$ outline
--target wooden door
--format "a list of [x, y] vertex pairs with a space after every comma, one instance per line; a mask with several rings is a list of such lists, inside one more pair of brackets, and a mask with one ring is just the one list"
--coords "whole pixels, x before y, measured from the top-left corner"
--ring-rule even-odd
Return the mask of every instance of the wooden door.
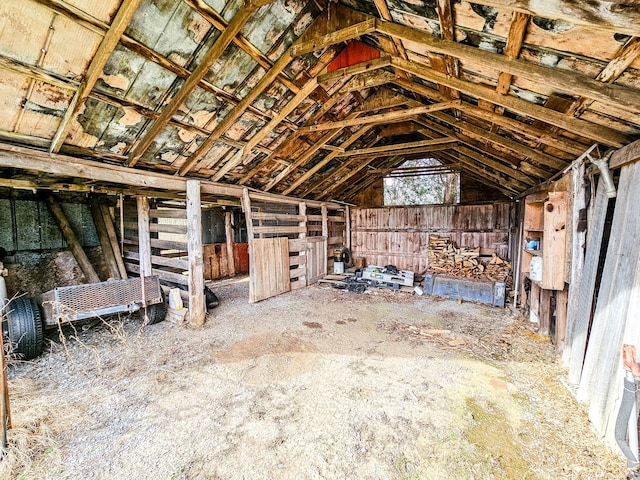
[[323, 237], [313, 237], [311, 238], [307, 238], [307, 285], [313, 284], [327, 274], [327, 239]]
[[280, 237], [282, 238], [275, 238], [251, 239], [250, 278], [249, 302], [252, 303], [283, 293], [290, 291], [289, 259], [288, 238]]

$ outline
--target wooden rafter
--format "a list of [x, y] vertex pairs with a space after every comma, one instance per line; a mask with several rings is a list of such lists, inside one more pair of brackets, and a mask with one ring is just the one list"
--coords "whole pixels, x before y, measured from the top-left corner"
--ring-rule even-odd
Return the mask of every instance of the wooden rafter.
[[420, 106], [408, 109], [396, 110], [380, 114], [334, 122], [320, 123], [299, 129], [299, 131], [306, 132], [312, 132], [338, 129], [350, 126], [369, 124], [383, 124], [401, 121], [426, 113], [455, 108], [460, 105], [460, 100], [455, 100], [448, 102], [444, 102], [437, 104], [425, 106]]
[[[337, 156], [337, 152], [332, 152], [301, 176], [289, 187], [282, 193], [287, 196], [302, 184], [308, 180], [323, 167]], [[366, 133], [372, 128], [370, 125], [365, 125], [358, 130], [349, 138], [343, 142], [341, 146], [346, 149]]]
[[212, 178], [213, 181], [217, 181], [240, 164], [243, 156], [249, 153], [251, 149], [257, 146], [260, 141], [264, 138], [288, 115], [303, 101], [306, 99], [317, 86], [317, 80], [313, 78], [295, 95], [279, 113], [258, 132], [252, 138], [243, 149], [238, 151], [232, 158], [226, 162], [223, 166]]
[[[559, 150], [567, 152], [577, 156], [582, 154], [587, 146], [581, 143], [565, 137], [559, 137], [548, 132], [510, 118], [493, 113], [466, 102], [463, 100], [459, 108], [465, 113], [472, 116], [495, 124], [512, 132], [530, 137], [540, 142], [553, 147]], [[403, 79], [397, 79], [392, 82], [401, 87], [435, 101], [445, 101], [445, 97], [438, 92], [423, 85], [414, 82], [410, 82]]]
[[[616, 55], [598, 75], [595, 80], [605, 83], [610, 84], [620, 77], [625, 70], [640, 56], [640, 37], [631, 37], [625, 44]], [[592, 99], [581, 97], [571, 106], [568, 113], [579, 117], [593, 103]]]
[[51, 143], [50, 152], [55, 153], [59, 151], [61, 146], [65, 139], [71, 125], [71, 121], [82, 107], [91, 90], [102, 73], [103, 69], [138, 7], [140, 0], [124, 0], [119, 9], [109, 29], [104, 37], [89, 66], [86, 74], [75, 93], [60, 123]]
[[172, 97], [170, 102], [163, 110], [160, 116], [146, 132], [143, 138], [135, 145], [130, 154], [127, 166], [134, 166], [151, 144], [155, 138], [166, 125], [188, 96], [209, 71], [211, 67], [221, 56], [240, 30], [254, 13], [259, 9], [260, 5], [254, 3], [241, 7], [229, 24], [206, 54], [192, 73], [186, 80], [178, 92]]
[[617, 0], [594, 0], [587, 2], [568, 2], [524, 0], [473, 0], [477, 4], [490, 6], [502, 10], [509, 10], [521, 12], [529, 15], [547, 18], [564, 20], [572, 24], [595, 28], [615, 33], [622, 33], [634, 36], [640, 36], [640, 9], [629, 8], [631, 4]]
[[434, 113], [428, 116], [430, 116], [454, 127], [458, 128], [464, 132], [468, 132], [479, 137], [507, 148], [517, 154], [529, 158], [539, 164], [543, 165], [556, 169], [561, 169], [567, 166], [567, 162], [561, 160], [555, 157], [543, 153], [504, 137], [492, 133], [461, 120], [459, 122], [455, 117], [440, 113]]
[[620, 147], [628, 143], [629, 139], [624, 135], [610, 128], [579, 120], [515, 97], [500, 95], [492, 89], [465, 80], [449, 77], [417, 63], [394, 58], [392, 63], [406, 71], [431, 82], [442, 83], [474, 97], [494, 103], [521, 115], [527, 116], [550, 124], [582, 136], [611, 146]]
[[[531, 16], [514, 10], [506, 45], [503, 54], [509, 58], [518, 58], [523, 44], [527, 29]], [[496, 92], [503, 94], [507, 93], [511, 84], [512, 76], [509, 72], [501, 72], [499, 75], [498, 84], [496, 88]]]
[[[517, 167], [520, 166], [505, 160], [496, 154], [492, 155], [499, 160], [494, 160], [486, 153], [481, 156], [474, 153], [469, 147], [477, 148], [472, 141], [463, 135], [457, 134], [453, 135], [459, 140], [460, 144], [454, 147], [453, 149], [470, 157], [481, 164], [522, 183], [530, 186], [536, 183], [536, 180], [530, 177]], [[428, 138], [433, 138], [433, 132], [440, 134], [447, 132], [451, 134], [447, 128], [428, 120], [421, 120], [420, 123], [429, 129], [420, 132]]]
[[[376, 26], [378, 32], [412, 42], [435, 53], [448, 54], [467, 62], [481, 65], [514, 75], [520, 76], [534, 82], [540, 83], [571, 95], [581, 95], [595, 100], [599, 100], [628, 109], [640, 110], [637, 100], [640, 91], [619, 85], [604, 85], [586, 75], [573, 71], [564, 70], [537, 64], [524, 60], [508, 57], [471, 46], [427, 35], [421, 30], [398, 24], [386, 22], [381, 22]], [[393, 64], [408, 63], [402, 59], [394, 58]]]
[[[453, 10], [451, 0], [437, 0], [436, 6], [440, 27], [440, 33], [442, 38], [451, 41], [455, 41], [455, 24], [453, 16]], [[445, 55], [441, 57], [437, 55], [429, 55], [429, 61], [432, 68], [442, 73], [454, 76], [459, 78], [459, 62], [456, 58], [449, 55]], [[447, 86], [439, 85], [440, 92], [448, 98], [460, 98], [459, 92], [451, 89]]]
[[337, 154], [337, 157], [353, 156], [358, 155], [387, 153], [391, 151], [395, 154], [401, 154], [400, 150], [414, 149], [424, 147], [430, 147], [443, 145], [447, 144], [456, 143], [456, 139], [444, 137], [446, 138], [411, 142], [396, 144], [374, 147], [360, 149], [348, 150]]

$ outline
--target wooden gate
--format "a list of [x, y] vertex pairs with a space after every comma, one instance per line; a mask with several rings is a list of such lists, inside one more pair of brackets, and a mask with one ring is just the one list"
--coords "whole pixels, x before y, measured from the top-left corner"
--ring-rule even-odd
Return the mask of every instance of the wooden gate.
[[290, 283], [288, 239], [283, 237], [277, 238], [266, 238], [250, 239], [250, 246], [252, 258], [250, 262], [250, 278], [249, 299], [250, 303], [254, 303], [276, 295], [290, 291], [291, 288]]
[[307, 239], [307, 286], [315, 283], [327, 273], [327, 239], [323, 237], [312, 237]]

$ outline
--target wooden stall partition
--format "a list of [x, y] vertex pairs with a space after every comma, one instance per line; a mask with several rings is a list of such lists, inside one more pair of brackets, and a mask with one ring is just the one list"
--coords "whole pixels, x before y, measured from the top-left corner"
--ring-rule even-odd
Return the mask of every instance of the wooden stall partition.
[[[186, 216], [186, 206], [178, 204], [167, 204], [159, 202], [151, 204], [148, 212], [151, 255], [151, 274], [159, 277], [162, 282], [180, 285], [185, 289], [188, 285], [188, 277], [185, 273], [189, 271], [189, 264], [187, 260]], [[122, 236], [124, 264], [127, 272], [140, 276], [140, 261], [139, 228], [136, 204], [132, 201], [125, 201], [122, 209], [115, 209], [118, 217], [116, 224], [123, 228]]]
[[501, 202], [493, 204], [463, 205], [447, 205], [371, 208], [351, 208], [351, 221], [352, 253], [354, 257], [364, 257], [368, 265], [383, 265], [392, 264], [402, 270], [422, 272], [428, 268], [427, 251], [431, 234], [452, 239], [458, 246], [479, 247], [487, 254], [494, 253], [504, 259], [511, 259], [510, 242], [511, 228], [510, 221], [515, 204], [511, 202]]

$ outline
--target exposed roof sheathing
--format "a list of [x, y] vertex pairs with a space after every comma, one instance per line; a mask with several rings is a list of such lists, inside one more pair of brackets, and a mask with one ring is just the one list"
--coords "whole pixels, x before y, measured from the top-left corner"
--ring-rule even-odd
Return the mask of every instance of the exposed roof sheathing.
[[[483, 0], [474, 3], [454, 0], [347, 0], [338, 2], [283, 0], [230, 1], [216, 0], [4, 0], [0, 5], [0, 141], [94, 161], [189, 178], [199, 178], [315, 200], [348, 200], [406, 160], [429, 156], [513, 197], [555, 175], [596, 142], [601, 152], [629, 144], [640, 136], [640, 8], [634, 2], [612, 1], [575, 2]], [[19, 185], [35, 173], [4, 166], [2, 185]], [[43, 187], [62, 182], [73, 183], [73, 177], [48, 173], [35, 180]], [[333, 64], [345, 68], [326, 69], [350, 43], [350, 51]]]

